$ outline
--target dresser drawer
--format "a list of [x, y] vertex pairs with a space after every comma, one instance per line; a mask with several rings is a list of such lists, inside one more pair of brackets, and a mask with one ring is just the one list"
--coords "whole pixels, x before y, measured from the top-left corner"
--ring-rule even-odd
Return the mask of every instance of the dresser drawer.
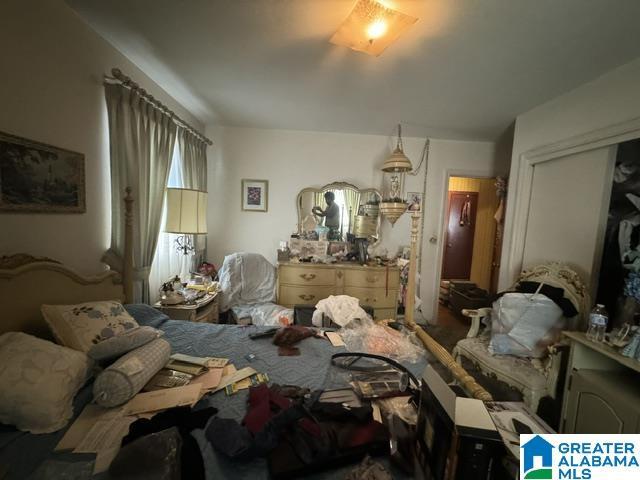
[[343, 294], [358, 298], [362, 306], [369, 306], [375, 309], [379, 309], [394, 308], [397, 303], [397, 290], [393, 289], [388, 289], [388, 295], [384, 288], [368, 288], [345, 286]]
[[395, 320], [397, 316], [397, 307], [395, 308], [384, 308], [374, 309], [374, 314], [375, 320], [384, 320], [391, 319]]
[[280, 294], [277, 302], [281, 305], [315, 305], [318, 301], [327, 297], [335, 293], [335, 287], [331, 286], [296, 286], [288, 285], [285, 287], [281, 286], [279, 290]]
[[333, 286], [335, 283], [335, 269], [325, 268], [319, 268], [296, 266], [281, 266], [279, 269], [279, 281], [281, 284], [294, 285], [312, 285]]
[[389, 290], [396, 289], [399, 283], [399, 274], [398, 270], [394, 269], [388, 271], [388, 276], [386, 269], [364, 269], [345, 269], [344, 272], [345, 275], [344, 282], [345, 287], [389, 288]]

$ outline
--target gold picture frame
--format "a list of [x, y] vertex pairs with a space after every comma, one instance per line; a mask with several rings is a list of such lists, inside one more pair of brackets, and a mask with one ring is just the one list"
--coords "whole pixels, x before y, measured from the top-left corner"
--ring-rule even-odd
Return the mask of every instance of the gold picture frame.
[[83, 154], [6, 133], [0, 131], [0, 213], [86, 213], [85, 185], [85, 158]]
[[241, 205], [242, 211], [259, 212], [268, 212], [268, 196], [269, 184], [268, 180], [248, 179], [241, 179]]

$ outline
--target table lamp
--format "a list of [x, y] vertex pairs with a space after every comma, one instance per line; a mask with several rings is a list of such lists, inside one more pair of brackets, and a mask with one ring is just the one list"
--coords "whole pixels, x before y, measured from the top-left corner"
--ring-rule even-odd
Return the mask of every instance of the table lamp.
[[195, 250], [192, 239], [192, 235], [207, 234], [206, 210], [207, 200], [207, 192], [192, 189], [180, 188], [166, 188], [166, 217], [164, 231], [168, 233], [180, 234], [175, 240], [177, 251], [187, 255], [191, 254]]

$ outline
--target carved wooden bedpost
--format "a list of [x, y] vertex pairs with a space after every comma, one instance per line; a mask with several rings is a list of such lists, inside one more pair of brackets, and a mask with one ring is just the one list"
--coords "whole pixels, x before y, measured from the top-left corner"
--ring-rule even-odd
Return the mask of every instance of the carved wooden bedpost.
[[419, 230], [420, 214], [417, 212], [412, 212], [411, 219], [411, 243], [410, 254], [409, 273], [405, 303], [405, 322], [408, 328], [414, 331], [425, 347], [429, 351], [451, 372], [453, 376], [463, 387], [467, 391], [475, 398], [484, 401], [493, 401], [492, 396], [480, 385], [475, 380], [462, 366], [458, 364], [448, 351], [416, 324], [414, 318], [415, 302], [417, 249], [419, 238]]
[[132, 303], [134, 298], [133, 291], [133, 206], [133, 201], [134, 201], [131, 187], [127, 187], [124, 199], [125, 205], [125, 223], [124, 242], [123, 273], [122, 271], [125, 299], [125, 303]]

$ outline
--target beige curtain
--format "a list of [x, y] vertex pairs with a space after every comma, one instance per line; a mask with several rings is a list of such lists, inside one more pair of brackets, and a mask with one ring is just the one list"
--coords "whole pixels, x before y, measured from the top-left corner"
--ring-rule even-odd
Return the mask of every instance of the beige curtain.
[[[207, 146], [205, 142], [191, 132], [184, 128], [178, 127], [177, 138], [179, 153], [181, 160], [183, 188], [189, 188], [203, 191], [207, 191], [207, 161], [206, 152]], [[206, 235], [193, 235], [193, 241], [195, 248], [195, 254], [192, 262], [191, 269], [193, 270], [206, 259]]]
[[206, 143], [189, 131], [184, 128], [179, 128], [177, 135], [178, 144], [182, 167], [182, 176], [184, 188], [190, 188], [203, 191], [207, 191], [207, 172]]
[[[315, 192], [314, 195], [313, 207], [318, 206], [323, 210], [325, 209], [326, 205], [326, 203], [324, 199], [324, 193], [326, 192]], [[323, 225], [324, 225], [324, 217], [316, 217], [317, 221], [318, 219], [318, 224]]]
[[346, 188], [344, 191], [345, 205], [346, 209], [345, 216], [349, 218], [348, 222], [343, 221], [344, 229], [345, 233], [350, 232], [349, 229], [350, 226], [352, 231], [356, 215], [357, 215], [360, 202], [361, 193], [359, 191]]
[[126, 186], [132, 187], [134, 199], [134, 277], [135, 285], [134, 298], [136, 302], [148, 302], [150, 297], [148, 280], [160, 230], [164, 197], [176, 134], [177, 126], [170, 116], [154, 107], [135, 92], [120, 84], [104, 84], [108, 115], [111, 165], [112, 224], [111, 245], [103, 260], [117, 270], [121, 268], [124, 245], [124, 210], [122, 198]]

